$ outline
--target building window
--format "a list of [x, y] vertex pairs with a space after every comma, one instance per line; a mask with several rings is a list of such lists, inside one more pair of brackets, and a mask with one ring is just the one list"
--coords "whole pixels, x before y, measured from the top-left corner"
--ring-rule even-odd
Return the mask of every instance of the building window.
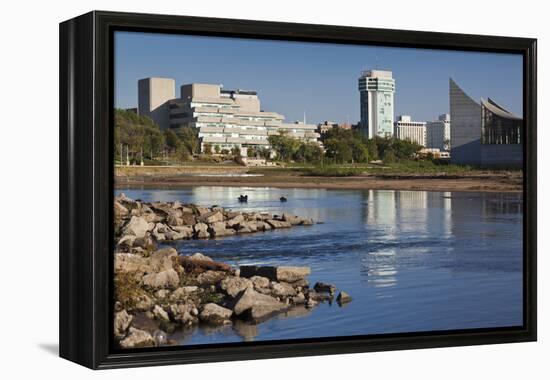
[[492, 112], [484, 106], [482, 106], [482, 137], [481, 139], [483, 144], [521, 144], [521, 138], [522, 120], [502, 117]]

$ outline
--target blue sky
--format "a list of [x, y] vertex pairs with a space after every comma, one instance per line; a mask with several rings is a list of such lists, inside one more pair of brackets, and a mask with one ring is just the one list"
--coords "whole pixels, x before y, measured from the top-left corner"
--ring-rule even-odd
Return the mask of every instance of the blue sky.
[[308, 124], [328, 120], [356, 123], [359, 119], [359, 94], [357, 88], [357, 79], [362, 70], [371, 68], [390, 69], [396, 81], [395, 116], [403, 114], [410, 115], [417, 121], [435, 120], [439, 114], [449, 113], [448, 78], [452, 77], [473, 99], [490, 97], [516, 114], [522, 114], [522, 55], [491, 53], [443, 51], [437, 50], [292, 42], [125, 32], [115, 32], [115, 107], [125, 108], [137, 106], [137, 80], [150, 76], [169, 77], [176, 79], [176, 95], [180, 85], [194, 82], [223, 84], [226, 89], [240, 88], [258, 91], [263, 110], [278, 112], [286, 116], [287, 121], [302, 120], [305, 110]]

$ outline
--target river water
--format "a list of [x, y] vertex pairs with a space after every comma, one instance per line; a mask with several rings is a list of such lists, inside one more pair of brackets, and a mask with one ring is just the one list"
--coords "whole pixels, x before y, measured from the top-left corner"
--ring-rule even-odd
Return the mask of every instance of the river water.
[[[521, 194], [370, 190], [347, 190], [210, 187], [199, 186], [175, 190], [121, 189], [129, 197], [146, 201], [179, 201], [208, 206], [217, 205], [235, 210], [250, 211], [256, 210], [279, 214], [284, 212], [310, 217], [323, 223], [310, 226], [209, 240], [188, 240], [178, 242], [175, 246], [181, 254], [200, 252], [220, 261], [236, 265], [249, 264], [311, 266], [310, 284], [320, 281], [332, 283], [352, 296], [354, 301], [340, 308], [337, 303], [320, 305], [312, 310], [298, 308], [258, 325], [242, 323], [218, 328], [197, 328], [176, 332], [172, 337], [182, 344], [204, 344], [249, 341], [289, 339], [514, 326], [522, 325], [522, 212], [523, 200]], [[236, 200], [240, 194], [248, 194], [249, 203], [241, 204]], [[289, 200], [283, 204], [278, 200], [283, 195]]]

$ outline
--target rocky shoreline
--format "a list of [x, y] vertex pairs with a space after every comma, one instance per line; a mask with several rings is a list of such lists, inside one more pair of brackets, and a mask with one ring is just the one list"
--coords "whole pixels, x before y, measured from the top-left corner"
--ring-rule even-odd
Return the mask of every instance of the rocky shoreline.
[[184, 255], [177, 252], [174, 248], [157, 246], [173, 240], [214, 238], [315, 224], [313, 220], [292, 215], [277, 216], [264, 213], [244, 213], [227, 210], [217, 206], [205, 207], [177, 202], [157, 202], [149, 203], [131, 199], [122, 194], [115, 198], [115, 255], [114, 276], [115, 294], [114, 337], [120, 348], [150, 347], [177, 344], [168, 337], [177, 329], [198, 326], [254, 325], [297, 307], [312, 309], [321, 302], [337, 302], [340, 306], [352, 300], [343, 290], [335, 297], [337, 290], [335, 285], [318, 282], [311, 288], [307, 278], [311, 272], [310, 267], [277, 266], [241, 266], [236, 268], [199, 253]]

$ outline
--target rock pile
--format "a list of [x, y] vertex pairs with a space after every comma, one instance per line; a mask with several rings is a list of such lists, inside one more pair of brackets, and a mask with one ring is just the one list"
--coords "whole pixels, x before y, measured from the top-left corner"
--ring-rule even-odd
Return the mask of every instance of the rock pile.
[[117, 239], [117, 251], [124, 252], [141, 253], [151, 249], [157, 242], [161, 242], [185, 239], [198, 239], [215, 238], [240, 234], [247, 234], [297, 226], [307, 226], [315, 224], [312, 219], [286, 214], [281, 216], [255, 212], [250, 213], [227, 210], [217, 206], [209, 207], [203, 207], [192, 204], [183, 204], [178, 201], [172, 202], [144, 202], [128, 198], [126, 194], [122, 193], [115, 198], [114, 204], [115, 226], [115, 235]]
[[[216, 206], [208, 208], [177, 202], [156, 202], [148, 203], [131, 199], [122, 194], [115, 198], [115, 249], [114, 279], [115, 295], [114, 336], [120, 347], [125, 348], [156, 346], [174, 344], [168, 336], [179, 327], [200, 325], [213, 326], [234, 325], [240, 331], [254, 330], [253, 326], [281, 312], [289, 313], [299, 306], [303, 309], [315, 307], [319, 302], [332, 302], [336, 286], [319, 282], [311, 289], [307, 278], [311, 272], [309, 267], [276, 266], [243, 266], [236, 268], [199, 253], [187, 256], [181, 255], [172, 247], [157, 249], [157, 243], [175, 240], [213, 238], [313, 224], [313, 220], [291, 215], [276, 216], [265, 213], [247, 213], [230, 211]], [[349, 302], [352, 298], [343, 291], [337, 298], [339, 303]]]
[[200, 324], [215, 326], [241, 323], [258, 324], [279, 313], [288, 311], [297, 306], [312, 308], [320, 302], [332, 302], [335, 286], [318, 283], [311, 290], [307, 278], [311, 268], [301, 267], [242, 266], [236, 269], [224, 263], [217, 262], [199, 253], [189, 256], [178, 255], [174, 248], [162, 248], [146, 256], [133, 253], [119, 252], [115, 254], [115, 291], [116, 297], [114, 329], [114, 337], [122, 348], [174, 344], [165, 337], [179, 326], [191, 326]]

